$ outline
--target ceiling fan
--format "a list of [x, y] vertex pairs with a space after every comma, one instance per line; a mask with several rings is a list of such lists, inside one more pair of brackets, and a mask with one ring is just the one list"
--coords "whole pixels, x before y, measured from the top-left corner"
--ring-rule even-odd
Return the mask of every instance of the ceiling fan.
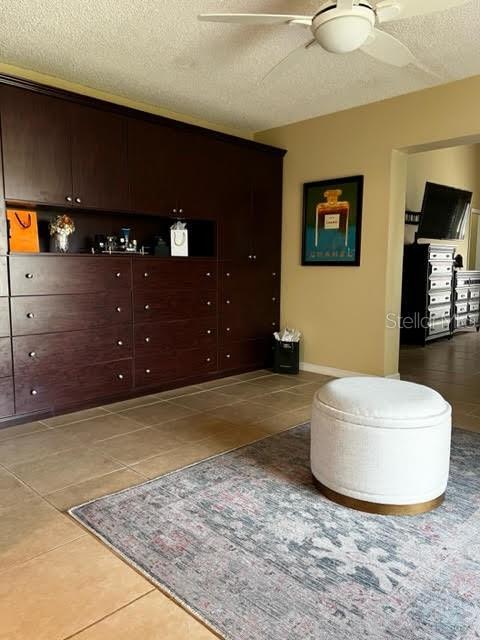
[[[381, 0], [375, 3], [371, 0], [325, 0], [313, 16], [299, 15], [241, 13], [208, 13], [198, 15], [200, 21], [231, 23], [245, 25], [277, 25], [288, 24], [310, 29], [314, 38], [299, 47], [308, 49], [314, 45], [319, 45], [328, 52], [339, 54], [350, 53], [359, 49], [374, 58], [390, 65], [402, 67], [412, 64], [425, 69], [406, 45], [396, 38], [378, 27], [384, 23], [437, 12], [466, 4], [469, 0]], [[275, 69], [294, 53], [297, 49], [290, 53], [273, 68]]]

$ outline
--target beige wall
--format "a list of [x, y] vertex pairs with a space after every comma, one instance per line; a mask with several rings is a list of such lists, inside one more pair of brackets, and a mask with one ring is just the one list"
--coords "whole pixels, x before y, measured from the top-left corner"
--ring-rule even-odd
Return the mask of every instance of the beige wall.
[[[302, 358], [307, 363], [351, 371], [381, 375], [398, 373], [399, 330], [387, 328], [385, 320], [387, 312], [399, 313], [400, 301], [406, 183], [408, 153], [474, 143], [480, 141], [480, 122], [477, 105], [480, 99], [480, 76], [462, 81], [259, 133], [256, 139], [289, 149], [285, 161], [282, 290], [282, 322], [299, 327], [305, 334]], [[304, 182], [358, 174], [365, 175], [362, 263], [360, 268], [318, 267], [300, 267], [302, 201], [302, 186]]]
[[[425, 184], [428, 181], [463, 189], [473, 192], [472, 207], [478, 207], [480, 202], [480, 145], [464, 145], [455, 147], [414, 154], [410, 155], [408, 159], [407, 191], [406, 202], [407, 210], [420, 211], [422, 206]], [[444, 244], [455, 245], [457, 252], [463, 256], [466, 266], [469, 264], [470, 229], [471, 225], [469, 220], [464, 240], [448, 241], [431, 240], [438, 244]], [[413, 242], [417, 227], [406, 225], [406, 242]], [[473, 223], [472, 233], [476, 233], [476, 219]], [[474, 247], [476, 244], [476, 235], [471, 239]]]
[[132, 108], [199, 126], [248, 139], [253, 139], [253, 132], [240, 129], [229, 128], [222, 125], [196, 118], [192, 116], [171, 111], [163, 108], [157, 105], [153, 105], [133, 100], [126, 97], [115, 95], [44, 74], [0, 62], [0, 73], [6, 74], [65, 90]]

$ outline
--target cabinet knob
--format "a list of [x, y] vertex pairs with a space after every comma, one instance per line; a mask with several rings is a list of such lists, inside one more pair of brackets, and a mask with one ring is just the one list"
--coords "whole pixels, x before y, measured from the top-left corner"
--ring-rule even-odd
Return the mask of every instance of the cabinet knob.
[[34, 351], [30, 351], [32, 352], [28, 352], [30, 353], [28, 354], [30, 358], [35, 358], [36, 356], [36, 352]]
[[226, 330], [226, 332], [231, 332], [231, 328], [229, 327], [227, 327]]
[[150, 305], [149, 304], [145, 304], [144, 307], [144, 309], [148, 311], [150, 309]]
[[30, 392], [30, 393], [32, 396], [36, 396], [38, 393], [39, 392], [35, 389], [32, 389]]
[[212, 302], [211, 301], [207, 301], [207, 306], [211, 306], [212, 304]]
[[251, 260], [253, 259], [253, 256], [252, 255], [248, 255], [248, 259]]
[[210, 329], [208, 329], [206, 333], [209, 335], [213, 334], [212, 333], [212, 330]]
[[152, 373], [151, 372], [151, 371], [148, 367], [146, 370], [145, 368], [145, 373], [148, 374]]
[[143, 273], [144, 278], [148, 278], [149, 277], [149, 273], [148, 272], [144, 272], [144, 275]]
[[180, 215], [181, 214], [183, 213], [183, 209], [181, 207], [179, 210]]
[[150, 343], [151, 339], [150, 337], [146, 337], [145, 340], [146, 343]]
[[34, 314], [35, 313], [29, 312], [26, 314], [27, 318], [31, 319], [35, 317]]
[[276, 302], [277, 298], [276, 297], [272, 297], [272, 302]]
[[276, 322], [272, 322], [272, 326], [275, 327], [277, 323]]
[[118, 346], [123, 346], [123, 344], [124, 344], [122, 340], [118, 340], [117, 343]]
[[226, 302], [227, 305], [231, 304], [231, 300], [229, 299], [227, 299]]
[[72, 196], [66, 196], [65, 200], [70, 203], [74, 202], [73, 201], [73, 200]]
[[207, 357], [206, 360], [207, 363], [210, 363], [211, 362], [211, 358], [209, 357]]
[[25, 274], [25, 277], [28, 279], [32, 279], [34, 278], [34, 274], [32, 273], [29, 273]]
[[75, 200], [76, 203], [79, 204], [83, 201], [81, 199], [80, 197], [76, 197]]
[[116, 278], [120, 278], [121, 276], [121, 272], [118, 272], [115, 274]]
[[253, 260], [256, 260], [258, 258], [256, 257], [258, 256], [254, 255], [252, 256]]
[[277, 276], [277, 273], [276, 272], [272, 272], [272, 276], [275, 277]]
[[226, 358], [229, 359], [231, 358], [231, 354], [226, 354]]
[[116, 308], [116, 312], [120, 313], [122, 310], [123, 309], [119, 306], [117, 307]]
[[173, 214], [176, 214], [177, 213], [177, 209], [175, 208], [172, 210]]
[[227, 272], [226, 275], [226, 277], [230, 277], [231, 276], [230, 272]]
[[122, 374], [118, 374], [117, 377], [119, 380], [123, 380], [124, 379], [124, 375]]
[[212, 273], [211, 275], [211, 272], [207, 272], [205, 275], [207, 276], [205, 277], [211, 277]]

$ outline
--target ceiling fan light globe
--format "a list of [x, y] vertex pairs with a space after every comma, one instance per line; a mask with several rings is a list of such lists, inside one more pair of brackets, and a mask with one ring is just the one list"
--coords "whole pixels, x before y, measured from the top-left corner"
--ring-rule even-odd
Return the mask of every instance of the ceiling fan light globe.
[[349, 15], [351, 16], [342, 16], [325, 22], [319, 26], [315, 33], [315, 37], [321, 46], [326, 50], [332, 53], [341, 54], [346, 54], [355, 51], [363, 46], [368, 40], [372, 33], [373, 29], [372, 21], [361, 16]]

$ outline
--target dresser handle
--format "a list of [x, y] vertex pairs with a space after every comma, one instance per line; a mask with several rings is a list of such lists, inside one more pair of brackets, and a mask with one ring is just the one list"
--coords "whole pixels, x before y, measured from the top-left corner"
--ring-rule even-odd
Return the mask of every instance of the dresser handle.
[[146, 370], [145, 368], [145, 373], [148, 374], [152, 373], [151, 372], [151, 370], [147, 368]]
[[121, 276], [121, 272], [118, 272], [114, 275], [116, 275], [116, 278], [120, 278]]
[[276, 272], [272, 272], [272, 276], [275, 277], [277, 276], [277, 273]]
[[26, 314], [27, 318], [31, 319], [35, 317], [34, 314], [35, 313], [29, 312]]
[[276, 322], [272, 322], [272, 326], [275, 327], [277, 323]]
[[28, 354], [30, 358], [35, 358], [36, 356], [36, 352], [34, 351], [30, 351], [32, 352], [28, 352], [30, 353]]
[[34, 274], [32, 273], [28, 273], [24, 276], [28, 279], [32, 279], [34, 278]]
[[149, 273], [148, 272], [144, 272], [143, 276], [144, 278], [148, 278], [149, 277]]
[[179, 210], [180, 215], [181, 214], [183, 213], [183, 209], [181, 207]]
[[122, 310], [122, 308], [118, 306], [117, 308], [116, 306], [116, 312], [120, 313]]
[[205, 332], [209, 335], [213, 334], [212, 333], [212, 330], [210, 329], [209, 329]]
[[207, 276], [205, 277], [211, 277], [212, 273], [211, 275], [211, 272], [207, 272], [205, 275]]
[[276, 297], [272, 297], [272, 302], [276, 302], [277, 300], [277, 298]]
[[251, 260], [253, 259], [253, 256], [252, 255], [248, 255], [248, 259]]
[[210, 363], [211, 362], [211, 358], [209, 357], [207, 357], [206, 360], [207, 363]]
[[36, 396], [38, 393], [39, 392], [35, 389], [32, 389], [30, 392], [30, 393], [32, 396]]
[[211, 306], [212, 304], [212, 302], [211, 301], [207, 301], [207, 306]]
[[231, 332], [231, 328], [229, 327], [227, 327], [226, 330], [226, 332]]
[[256, 260], [258, 258], [256, 257], [258, 256], [254, 255], [252, 256], [253, 260]]
[[231, 358], [231, 354], [226, 354], [226, 358], [229, 359]]
[[117, 343], [118, 346], [123, 346], [123, 344], [124, 344], [122, 340], [118, 340]]
[[146, 337], [145, 340], [146, 343], [150, 343], [151, 339], [150, 337]]
[[119, 380], [123, 380], [124, 379], [124, 375], [122, 374], [118, 374], [117, 377]]
[[145, 304], [144, 307], [144, 309], [148, 311], [150, 309], [150, 305], [149, 304]]
[[230, 271], [229, 273], [228, 271], [226, 274], [226, 277], [230, 277], [231, 275]]
[[65, 200], [70, 203], [74, 202], [73, 201], [73, 200], [72, 196], [66, 196]]
[[229, 299], [227, 299], [226, 302], [227, 305], [231, 304], [231, 300]]
[[80, 197], [76, 197], [75, 200], [75, 201], [77, 204], [81, 204], [82, 201]]

